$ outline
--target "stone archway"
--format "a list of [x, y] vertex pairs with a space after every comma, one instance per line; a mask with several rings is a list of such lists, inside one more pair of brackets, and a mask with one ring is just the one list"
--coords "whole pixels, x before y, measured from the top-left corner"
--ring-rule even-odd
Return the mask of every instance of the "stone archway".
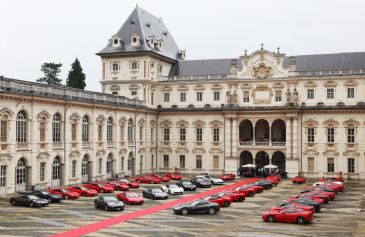
[[255, 157], [255, 163], [258, 169], [263, 168], [264, 166], [269, 164], [269, 157], [268, 153], [264, 151], [261, 151], [257, 153]]
[[278, 166], [278, 168], [284, 171], [285, 171], [286, 167], [286, 157], [284, 153], [280, 151], [277, 151], [273, 153], [272, 158], [272, 164]]
[[253, 125], [251, 121], [247, 119], [244, 120], [239, 123], [239, 141], [241, 145], [252, 145], [253, 141]]
[[285, 146], [286, 138], [286, 123], [281, 119], [277, 119], [272, 123], [271, 130], [271, 137], [272, 145], [275, 146]]
[[261, 119], [257, 121], [255, 125], [255, 144], [258, 146], [267, 146], [269, 145], [270, 135], [270, 127], [268, 121], [264, 119]]
[[242, 167], [244, 165], [249, 164], [253, 164], [253, 156], [251, 152], [247, 151], [243, 151], [242, 153], [241, 151], [240, 158], [240, 167]]

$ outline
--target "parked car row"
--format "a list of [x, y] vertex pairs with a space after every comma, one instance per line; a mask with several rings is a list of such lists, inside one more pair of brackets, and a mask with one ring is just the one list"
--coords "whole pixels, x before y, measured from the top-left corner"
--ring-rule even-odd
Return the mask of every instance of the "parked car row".
[[[322, 179], [317, 181], [311, 186], [300, 192], [300, 193], [280, 202], [275, 206], [274, 206], [267, 212], [262, 215], [262, 220], [269, 222], [288, 222], [302, 224], [312, 222], [314, 213], [320, 212], [322, 204], [328, 204], [330, 200], [334, 200], [337, 193], [344, 190], [344, 186], [342, 182], [335, 180], [327, 180]], [[300, 178], [303, 177], [296, 177], [293, 179], [293, 183], [303, 183], [306, 181]]]

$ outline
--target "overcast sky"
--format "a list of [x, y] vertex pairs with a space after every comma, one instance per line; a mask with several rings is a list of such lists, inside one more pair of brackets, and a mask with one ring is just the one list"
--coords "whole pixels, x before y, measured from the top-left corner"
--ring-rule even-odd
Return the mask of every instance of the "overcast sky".
[[316, 54], [344, 52], [365, 51], [365, 1], [305, 0], [219, 0], [183, 0], [179, 1], [165, 0], [94, 0], [64, 0], [60, 1], [44, 0], [0, 0], [0, 75], [23, 80], [34, 81], [41, 76], [40, 65], [45, 62], [55, 62], [63, 64], [61, 78], [65, 80], [73, 60], [78, 56], [87, 78], [87, 90], [100, 91], [101, 67], [100, 58], [94, 54], [105, 47], [109, 38], [116, 33], [134, 8], [136, 4], [153, 14], [162, 18], [180, 48], [187, 50], [187, 59], [226, 58], [242, 56], [245, 48], [249, 53], [260, 48], [260, 43], [264, 43], [264, 48], [274, 52], [279, 45], [282, 53], [289, 55]]

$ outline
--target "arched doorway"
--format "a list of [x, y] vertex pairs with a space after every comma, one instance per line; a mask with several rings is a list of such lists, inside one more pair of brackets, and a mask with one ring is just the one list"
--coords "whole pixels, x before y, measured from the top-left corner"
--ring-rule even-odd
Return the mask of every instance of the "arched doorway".
[[281, 119], [277, 119], [272, 123], [271, 130], [271, 137], [272, 145], [275, 146], [285, 146], [286, 138], [286, 126], [285, 122]]
[[255, 159], [255, 163], [257, 167], [258, 169], [259, 167], [259, 169], [264, 167], [264, 166], [269, 164], [269, 156], [265, 151], [261, 151], [257, 153]]
[[90, 173], [89, 160], [87, 155], [84, 155], [84, 156], [81, 163], [81, 181], [84, 182], [89, 182], [90, 180], [90, 175], [91, 177]]
[[249, 164], [253, 164], [253, 157], [251, 152], [247, 151], [243, 151], [242, 153], [241, 151], [240, 158], [240, 167], [242, 167], [244, 165]]
[[133, 152], [130, 152], [128, 156], [128, 175], [133, 176], [135, 175], [135, 158]]
[[55, 187], [56, 186], [60, 186], [61, 176], [61, 166], [60, 159], [57, 155], [54, 159], [52, 166], [52, 181], [51, 186]]
[[251, 121], [246, 119], [242, 121], [241, 121], [239, 125], [239, 137], [240, 145], [252, 145], [253, 141], [253, 125]]
[[261, 119], [257, 121], [255, 127], [255, 138], [256, 146], [267, 146], [269, 145], [270, 129], [269, 123], [265, 119]]
[[112, 156], [110, 153], [107, 158], [106, 169], [106, 174], [108, 179], [111, 178], [113, 178], [113, 163]]
[[24, 158], [22, 158], [18, 160], [16, 168], [16, 190], [17, 192], [22, 191], [26, 191], [27, 179], [26, 163]]
[[284, 171], [285, 171], [286, 167], [286, 158], [284, 153], [280, 151], [276, 151], [272, 156], [272, 164], [278, 166], [278, 168]]

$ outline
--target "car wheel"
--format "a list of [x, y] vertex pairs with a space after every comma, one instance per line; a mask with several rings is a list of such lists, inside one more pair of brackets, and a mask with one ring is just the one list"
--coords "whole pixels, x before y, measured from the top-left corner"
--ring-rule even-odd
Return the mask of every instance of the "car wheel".
[[107, 205], [105, 205], [104, 208], [105, 211], [108, 211], [109, 209]]
[[65, 200], [68, 200], [69, 198], [68, 194], [67, 196], [66, 194], [64, 197]]
[[188, 214], [188, 210], [185, 208], [184, 207], [181, 211], [182, 216], [183, 215], [187, 215]]
[[249, 197], [253, 197], [254, 193], [253, 192], [249, 192], [248, 195]]
[[304, 225], [305, 221], [304, 217], [300, 216], [296, 218], [298, 219], [296, 220], [298, 224], [302, 225], [303, 223]]
[[16, 205], [16, 201], [14, 200], [12, 200], [11, 203], [12, 206], [15, 206]]
[[238, 196], [238, 200], [239, 202], [243, 202], [244, 201], [243, 197], [240, 196], [239, 198]]
[[227, 201], [224, 202], [224, 207], [228, 207], [229, 206], [229, 202]]
[[94, 203], [94, 207], [97, 208], [98, 208], [98, 204], [96, 203]]
[[82, 196], [86, 197], [87, 196], [86, 192], [83, 192]]
[[30, 202], [29, 206], [32, 207], [34, 207], [34, 203], [32, 202]]
[[208, 212], [210, 215], [214, 215], [216, 212], [214, 208], [210, 208], [209, 207]]
[[214, 183], [215, 182], [211, 181], [211, 185], [214, 185]]
[[271, 223], [275, 222], [274, 216], [270, 215], [267, 217], [267, 221]]
[[101, 189], [100, 192], [103, 193], [104, 193], [104, 189]]
[[154, 181], [152, 180], [151, 179], [150, 184], [154, 184]]

